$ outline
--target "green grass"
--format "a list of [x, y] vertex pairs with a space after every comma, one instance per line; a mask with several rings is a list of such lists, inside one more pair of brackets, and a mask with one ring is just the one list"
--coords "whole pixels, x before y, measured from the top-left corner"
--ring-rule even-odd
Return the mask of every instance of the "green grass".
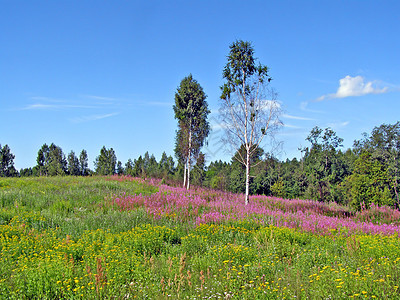
[[159, 189], [155, 186], [137, 181], [114, 181], [101, 177], [80, 178], [76, 177], [0, 179], [0, 299], [211, 299], [374, 299], [400, 299], [398, 285], [400, 281], [400, 242], [398, 236], [356, 235], [348, 237], [336, 235], [318, 235], [293, 229], [262, 225], [249, 220], [235, 221], [219, 224], [180, 224], [166, 217], [155, 220], [148, 216], [144, 207], [129, 211], [119, 211], [109, 204], [112, 195], [140, 193], [150, 195]]
[[117, 182], [104, 177], [39, 177], [34, 178], [12, 178], [0, 179], [0, 224], [7, 224], [14, 216], [32, 213], [39, 213], [44, 220], [29, 221], [31, 227], [37, 229], [58, 228], [61, 235], [79, 236], [85, 230], [91, 230], [101, 228], [107, 228], [118, 231], [128, 230], [137, 225], [148, 221], [144, 212], [140, 210], [128, 213], [110, 210], [106, 200], [114, 195], [125, 194], [151, 194], [157, 191], [157, 187], [134, 181]]

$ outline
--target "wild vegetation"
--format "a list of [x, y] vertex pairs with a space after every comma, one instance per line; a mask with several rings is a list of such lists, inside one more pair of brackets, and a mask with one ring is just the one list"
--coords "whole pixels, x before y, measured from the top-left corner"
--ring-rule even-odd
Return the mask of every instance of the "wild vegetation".
[[[326, 203], [335, 202], [359, 211], [372, 205], [387, 206], [399, 209], [400, 204], [398, 186], [400, 166], [400, 122], [393, 124], [383, 124], [374, 128], [370, 134], [364, 134], [363, 139], [355, 141], [353, 148], [341, 151], [343, 140], [330, 128], [323, 129], [314, 127], [306, 139], [310, 146], [302, 148], [302, 158], [280, 161], [272, 155], [259, 148], [252, 155], [250, 163], [256, 166], [251, 169], [249, 183], [249, 191], [251, 195], [262, 195], [296, 199], [311, 199]], [[48, 147], [45, 143], [38, 152], [37, 164], [34, 168], [22, 169], [18, 172], [14, 167], [14, 156], [8, 146], [0, 147], [0, 177], [54, 175], [129, 175], [134, 177], [163, 179], [168, 182], [182, 182], [185, 170], [183, 160], [178, 158], [178, 163], [164, 152], [159, 161], [147, 152], [136, 159], [129, 159], [124, 166], [117, 158], [113, 149], [103, 147], [96, 159], [94, 172], [88, 168], [88, 158], [85, 150], [81, 151], [78, 159], [72, 150], [66, 159], [60, 147], [52, 144]], [[204, 153], [198, 152], [197, 159], [190, 173], [192, 185], [235, 193], [246, 193], [246, 167], [235, 158], [246, 155], [246, 151], [242, 146], [232, 158], [231, 162], [211, 161], [207, 166]]]
[[0, 299], [131, 299], [135, 298], [164, 299], [336, 299], [360, 298], [398, 299], [400, 275], [400, 204], [398, 186], [400, 154], [400, 123], [379, 125], [343, 153], [341, 149], [343, 141], [331, 128], [313, 128], [306, 139], [309, 145], [301, 150], [301, 158], [283, 161], [276, 159], [273, 152], [264, 152], [261, 142], [271, 138], [280, 125], [280, 104], [275, 101], [276, 93], [268, 86], [271, 79], [267, 66], [256, 63], [250, 42], [236, 41], [231, 45], [227, 63], [223, 72], [224, 83], [221, 89], [221, 127], [225, 129], [225, 143], [234, 150], [231, 162], [215, 161], [206, 166], [207, 155], [202, 151], [210, 131], [206, 95], [198, 82], [190, 75], [183, 79], [175, 94], [174, 114], [178, 122], [174, 149], [177, 163], [164, 152], [159, 162], [147, 152], [123, 165], [112, 148], [103, 147], [94, 161], [94, 170], [89, 170], [88, 153], [83, 148], [78, 157], [73, 150], [66, 156], [60, 146], [45, 144], [39, 149], [35, 166], [17, 171], [14, 166], [15, 157], [7, 144], [0, 148]]
[[265, 299], [338, 299], [359, 298], [396, 299], [400, 297], [398, 284], [400, 277], [400, 212], [386, 206], [380, 207], [374, 205], [359, 212], [337, 204], [305, 200], [292, 200], [263, 196], [251, 196], [248, 206], [242, 200], [244, 195], [202, 188], [188, 189], [162, 184], [161, 180], [116, 176], [106, 177], [78, 177], [74, 176], [54, 177], [4, 178], [0, 180], [0, 299], [102, 299], [106, 298], [127, 299], [141, 298], [158, 299], [242, 299], [246, 298]]
[[267, 140], [272, 143], [275, 132], [283, 125], [280, 120], [281, 110], [280, 104], [276, 100], [276, 93], [269, 83], [272, 79], [267, 66], [258, 62], [252, 43], [240, 40], [232, 43], [222, 75], [224, 82], [221, 87], [219, 125], [225, 131], [221, 142], [233, 151], [231, 162], [211, 161], [207, 167], [205, 162], [216, 157], [209, 157], [203, 147], [211, 130], [208, 118], [210, 113], [204, 90], [191, 74], [182, 80], [175, 93], [174, 115], [178, 122], [175, 141], [175, 155], [177, 162], [164, 152], [159, 162], [148, 152], [134, 160], [130, 159], [124, 164], [118, 160], [114, 149], [103, 146], [94, 161], [94, 171], [89, 169], [87, 152], [83, 148], [78, 158], [73, 150], [66, 157], [61, 148], [52, 142], [49, 147], [46, 143], [39, 149], [35, 166], [17, 171], [14, 166], [14, 157], [8, 145], [0, 146], [0, 177], [50, 176], [79, 175], [126, 175], [145, 178], [151, 177], [177, 182], [181, 180], [188, 190], [191, 184], [204, 187], [245, 194], [245, 204], [249, 203], [249, 195], [264, 195], [295, 199], [311, 199], [326, 203], [333, 202], [343, 205], [348, 205], [358, 211], [378, 205], [400, 209], [399, 184], [398, 180], [400, 173], [400, 122], [393, 124], [383, 124], [373, 129], [371, 134], [364, 133], [363, 139], [354, 141], [353, 147], [342, 152], [343, 140], [330, 128], [314, 127], [306, 139], [309, 145], [300, 149], [302, 157], [280, 162], [275, 156], [274, 151], [265, 152], [262, 144]]

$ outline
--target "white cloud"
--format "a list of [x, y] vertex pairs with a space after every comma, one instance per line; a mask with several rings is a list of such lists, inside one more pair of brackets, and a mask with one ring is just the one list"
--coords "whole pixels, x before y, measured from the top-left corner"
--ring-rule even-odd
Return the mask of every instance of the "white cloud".
[[158, 101], [153, 101], [137, 100], [139, 101], [134, 101], [130, 103], [133, 105], [147, 106], [158, 107], [172, 107], [174, 103], [172, 102], [166, 101], [168, 102]]
[[[89, 95], [82, 95], [84, 96], [79, 96], [84, 98], [91, 99], [88, 104], [86, 100], [82, 105], [82, 101], [76, 100], [66, 100], [51, 98], [52, 97], [35, 96], [29, 98], [37, 103], [29, 104], [17, 110], [55, 110], [60, 111], [58, 110], [75, 109], [94, 109], [104, 107], [104, 105], [116, 105], [115, 101], [118, 99], [114, 98], [104, 97]], [[91, 100], [96, 100], [101, 103], [95, 103]]]
[[304, 117], [296, 116], [285, 114], [283, 114], [282, 117], [288, 119], [298, 120], [311, 121], [315, 121], [315, 119]]
[[308, 108], [309, 102], [307, 101], [305, 101], [300, 103], [300, 108], [302, 111], [314, 113], [324, 113], [324, 112], [316, 110], [310, 109]]
[[28, 105], [22, 108], [22, 110], [57, 110], [75, 108], [86, 108], [84, 109], [97, 108], [93, 106], [79, 105], [68, 105], [60, 104], [62, 105], [56, 104], [47, 104], [38, 103], [34, 104]]
[[283, 127], [289, 128], [300, 129], [301, 127], [293, 125], [288, 124], [284, 123], [286, 124], [283, 124]]
[[348, 121], [343, 121], [345, 122], [329, 123], [328, 122], [327, 126], [337, 130], [338, 129], [344, 128], [345, 127], [351, 123]]
[[150, 101], [148, 102], [142, 102], [145, 104], [151, 106], [159, 106], [164, 107], [162, 106], [172, 107], [173, 103], [168, 102], [154, 101]]
[[377, 94], [384, 93], [388, 91], [387, 87], [382, 88], [378, 88], [373, 86], [376, 82], [371, 81], [366, 83], [364, 77], [359, 76], [352, 77], [348, 75], [347, 76], [339, 80], [339, 87], [336, 93], [324, 95], [318, 98], [317, 101], [321, 101], [327, 99], [340, 98], [344, 98], [354, 96], [361, 96], [371, 94]]
[[82, 97], [98, 100], [111, 101], [115, 101], [119, 100], [117, 98], [107, 97], [92, 95], [82, 95]]
[[300, 109], [304, 111], [307, 111], [308, 102], [306, 101], [302, 102], [300, 104]]
[[69, 120], [74, 123], [80, 123], [85, 122], [94, 121], [107, 118], [118, 115], [120, 113], [115, 112], [115, 113], [106, 114], [98, 115], [93, 115], [80, 117]]
[[48, 97], [36, 96], [30, 98], [33, 100], [38, 101], [52, 102], [59, 103], [66, 102], [63, 100], [57, 99]]
[[59, 106], [55, 105], [52, 105], [44, 104], [37, 103], [39, 104], [35, 104], [29, 105], [24, 107], [23, 110], [30, 110], [51, 109], [55, 109]]

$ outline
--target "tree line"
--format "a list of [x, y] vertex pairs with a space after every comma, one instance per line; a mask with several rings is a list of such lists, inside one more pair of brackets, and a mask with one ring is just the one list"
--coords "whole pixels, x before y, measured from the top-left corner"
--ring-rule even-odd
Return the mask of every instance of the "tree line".
[[[160, 160], [158, 162], [154, 155], [147, 152], [136, 159], [129, 159], [124, 165], [119, 161], [113, 148], [102, 147], [99, 154], [94, 161], [94, 171], [88, 167], [88, 158], [87, 151], [83, 148], [78, 157], [73, 150], [66, 156], [61, 147], [53, 143], [49, 146], [44, 143], [37, 153], [36, 166], [28, 168], [22, 168], [18, 172], [14, 166], [15, 155], [11, 151], [8, 145], [0, 146], [0, 177], [19, 177], [42, 176], [81, 176], [104, 175], [127, 175], [146, 178], [150, 177], [176, 181], [181, 181], [184, 175], [184, 166], [181, 164], [177, 165], [172, 157], [163, 152]], [[197, 157], [197, 161], [192, 170], [192, 175], [195, 185], [202, 185], [202, 183], [198, 178], [202, 177], [205, 170], [205, 161], [204, 154], [200, 153]]]
[[[296, 158], [280, 161], [269, 153], [264, 153], [260, 147], [252, 156], [252, 160], [259, 163], [257, 167], [253, 168], [250, 177], [250, 194], [262, 194], [292, 199], [296, 198], [316, 200], [326, 202], [336, 202], [340, 204], [349, 205], [358, 210], [369, 207], [373, 203], [380, 206], [386, 205], [400, 209], [399, 192], [400, 144], [400, 122], [393, 124], [383, 124], [374, 128], [370, 134], [364, 133], [362, 139], [354, 141], [353, 147], [343, 151], [343, 140], [330, 128], [322, 129], [318, 127], [313, 128], [306, 139], [309, 145], [300, 149], [302, 155], [300, 159]], [[205, 173], [204, 185], [233, 192], [245, 192], [244, 180], [245, 176], [244, 166], [238, 162], [234, 156], [230, 163], [219, 161], [211, 162]]]
[[[400, 136], [400, 122], [393, 124], [383, 124], [374, 128], [370, 134], [364, 133], [360, 140], [355, 140], [352, 148], [343, 151], [343, 140], [330, 128], [323, 129], [318, 127], [312, 129], [306, 139], [308, 146], [301, 149], [302, 157], [281, 161], [269, 153], [265, 153], [261, 148], [254, 152], [250, 160], [252, 164], [258, 164], [250, 171], [249, 182], [249, 193], [289, 198], [312, 199], [325, 202], [335, 202], [353, 207], [358, 210], [369, 207], [371, 203], [399, 208]], [[0, 177], [31, 176], [62, 176], [69, 175], [78, 176], [119, 174], [140, 177], [151, 177], [182, 182], [185, 170], [184, 161], [169, 156], [164, 152], [159, 161], [147, 152], [134, 160], [130, 159], [124, 164], [118, 161], [114, 149], [103, 147], [94, 162], [94, 170], [88, 169], [88, 158], [86, 150], [82, 150], [77, 157], [73, 150], [66, 156], [60, 147], [54, 144], [45, 144], [39, 149], [35, 166], [17, 171], [14, 166], [15, 157], [8, 145], [0, 146]], [[235, 154], [230, 162], [212, 161], [206, 166], [205, 155], [200, 152], [191, 171], [192, 183], [197, 186], [224, 190], [237, 193], [246, 193], [246, 167], [238, 161], [239, 154]], [[245, 153], [243, 146], [239, 151]]]
[[[231, 44], [227, 63], [223, 71], [224, 83], [221, 87], [221, 120], [226, 130], [226, 144], [236, 151], [235, 157], [246, 169], [245, 184], [245, 203], [249, 203], [250, 187], [250, 169], [255, 166], [253, 157], [261, 148], [261, 143], [266, 135], [271, 137], [275, 129], [282, 125], [279, 119], [279, 106], [274, 97], [276, 95], [269, 86], [270, 79], [267, 66], [257, 63], [251, 43], [240, 40]], [[152, 157], [139, 158], [133, 162], [128, 160], [124, 170], [121, 162], [117, 161], [114, 150], [103, 147], [94, 163], [96, 174], [105, 175], [116, 173], [130, 173], [134, 175], [159, 175], [159, 172], [168, 174], [172, 172], [178, 176], [183, 175], [183, 186], [189, 189], [191, 180], [200, 186], [203, 181], [204, 174], [205, 157], [201, 150], [210, 131], [210, 126], [207, 119], [210, 112], [206, 101], [207, 97], [199, 83], [190, 74], [181, 81], [175, 95], [175, 104], [173, 108], [178, 124], [178, 128], [176, 132], [175, 155], [178, 161], [176, 171], [164, 171], [164, 155], [161, 159], [160, 166], [154, 167], [157, 165]], [[49, 146], [45, 143], [38, 153], [37, 164], [34, 168], [21, 170], [22, 175], [85, 175], [91, 173], [87, 166], [87, 153], [83, 149], [78, 159], [72, 150], [68, 155], [67, 160], [60, 147], [53, 144]]]

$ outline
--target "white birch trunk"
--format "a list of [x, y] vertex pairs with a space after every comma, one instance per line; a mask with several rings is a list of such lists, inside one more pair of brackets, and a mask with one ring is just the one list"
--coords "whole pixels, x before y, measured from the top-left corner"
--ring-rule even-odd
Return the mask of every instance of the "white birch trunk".
[[250, 168], [250, 150], [247, 150], [246, 157], [246, 185], [245, 200], [245, 204], [246, 206], [249, 202], [249, 190]]
[[187, 164], [185, 160], [184, 165], [184, 174], [183, 187], [186, 187], [186, 170]]

